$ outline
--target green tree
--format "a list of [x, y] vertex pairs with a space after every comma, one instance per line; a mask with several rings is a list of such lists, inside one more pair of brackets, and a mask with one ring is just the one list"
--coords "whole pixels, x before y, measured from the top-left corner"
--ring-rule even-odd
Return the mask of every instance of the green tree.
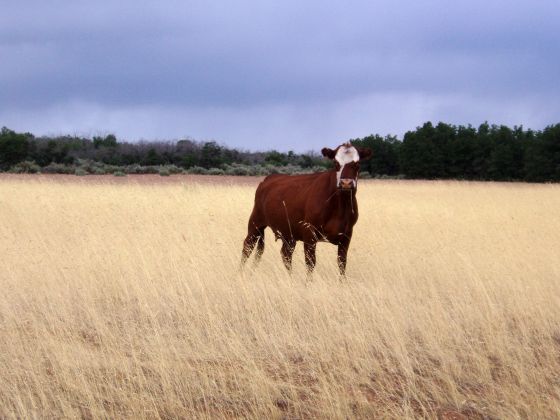
[[181, 160], [181, 166], [187, 169], [197, 165], [197, 157], [192, 153], [188, 153], [184, 154]]
[[114, 148], [118, 145], [116, 136], [114, 134], [110, 134], [105, 137], [94, 136], [93, 138], [93, 142], [94, 148], [107, 147]]
[[158, 153], [155, 148], [151, 147], [148, 151], [142, 162], [142, 164], [147, 165], [160, 165], [164, 162], [163, 161], [161, 157]]
[[28, 138], [32, 137], [32, 135], [27, 133], [25, 134], [19, 134], [5, 127], [0, 130], [0, 169], [7, 169], [13, 165], [26, 159], [29, 147], [29, 142]]
[[456, 134], [450, 138], [447, 144], [447, 167], [446, 171], [449, 178], [470, 179], [474, 178], [473, 164], [476, 135], [476, 130], [470, 126], [466, 127], [460, 126], [456, 129]]
[[493, 146], [492, 143], [492, 138], [490, 134], [490, 125], [486, 122], [478, 127], [473, 150], [472, 172], [474, 179], [479, 179], [481, 180], [488, 179], [488, 168]]
[[216, 142], [213, 141], [209, 142], [205, 142], [201, 150], [200, 163], [199, 161], [200, 166], [205, 168], [218, 167], [223, 163], [222, 154], [222, 149]]
[[556, 124], [547, 127], [542, 131], [533, 136], [527, 141], [527, 145], [525, 153], [525, 179], [529, 181], [545, 182], [546, 181], [560, 181], [560, 124]]
[[378, 135], [371, 135], [360, 139], [352, 140], [352, 144], [359, 147], [366, 147], [372, 150], [372, 158], [361, 163], [361, 169], [367, 171], [371, 174], [376, 175], [396, 175], [399, 173], [398, 150], [401, 143], [393, 136], [387, 136], [384, 138]]
[[521, 171], [523, 164], [522, 160], [523, 156], [520, 146], [521, 142], [516, 136], [514, 131], [510, 128], [503, 125], [499, 127], [493, 125], [490, 131], [492, 148], [488, 162], [488, 177], [493, 180], [513, 180], [521, 178]]
[[440, 178], [445, 176], [445, 152], [447, 140], [449, 135], [452, 130], [446, 125], [442, 123], [438, 124], [437, 128], [433, 127], [432, 122], [426, 122], [422, 127], [418, 127], [414, 132], [410, 131], [405, 134], [401, 148], [400, 158], [400, 162], [402, 170], [408, 178]]
[[314, 166], [314, 162], [313, 158], [309, 155], [307, 154], [305, 154], [301, 156], [301, 160], [300, 165], [304, 168], [310, 168]]
[[267, 153], [265, 157], [265, 162], [272, 165], [277, 166], [283, 166], [287, 165], [288, 161], [288, 159], [286, 155], [282, 153], [275, 150], [274, 150], [267, 152]]

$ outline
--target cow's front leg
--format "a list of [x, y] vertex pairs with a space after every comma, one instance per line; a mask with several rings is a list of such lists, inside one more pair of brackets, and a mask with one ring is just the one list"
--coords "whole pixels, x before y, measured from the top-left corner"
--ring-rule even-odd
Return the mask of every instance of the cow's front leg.
[[304, 245], [305, 260], [308, 274], [312, 273], [315, 267], [316, 263], [316, 242], [309, 242], [311, 243], [305, 242]]
[[283, 244], [281, 250], [282, 259], [285, 266], [287, 270], [291, 272], [292, 266], [292, 256], [294, 251], [295, 245], [295, 241], [283, 241]]
[[337, 261], [341, 277], [344, 278], [345, 276], [348, 248], [349, 250], [350, 239], [345, 238], [345, 239], [340, 242], [338, 246], [338, 254]]

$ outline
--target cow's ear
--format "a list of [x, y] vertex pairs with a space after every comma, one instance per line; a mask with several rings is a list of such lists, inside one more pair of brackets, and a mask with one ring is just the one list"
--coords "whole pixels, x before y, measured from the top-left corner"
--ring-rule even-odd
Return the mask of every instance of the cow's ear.
[[358, 148], [359, 158], [360, 156], [360, 161], [367, 160], [371, 158], [372, 154], [372, 150], [369, 148]]
[[329, 148], [323, 148], [321, 151], [323, 156], [328, 158], [330, 159], [334, 159], [335, 155], [336, 155], [335, 151]]

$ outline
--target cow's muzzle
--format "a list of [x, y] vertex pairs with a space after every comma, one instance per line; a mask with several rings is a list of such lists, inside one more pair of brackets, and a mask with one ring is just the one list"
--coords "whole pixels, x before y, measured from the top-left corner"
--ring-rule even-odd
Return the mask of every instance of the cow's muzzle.
[[347, 179], [341, 179], [339, 185], [339, 189], [344, 190], [353, 190], [355, 187], [356, 189], [356, 182], [354, 179], [350, 179], [346, 178]]

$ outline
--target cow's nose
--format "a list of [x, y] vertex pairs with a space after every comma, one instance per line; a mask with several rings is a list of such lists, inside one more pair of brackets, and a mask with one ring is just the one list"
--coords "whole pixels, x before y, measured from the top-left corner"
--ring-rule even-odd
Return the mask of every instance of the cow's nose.
[[340, 182], [340, 188], [345, 189], [351, 189], [353, 186], [353, 180], [351, 179], [341, 179]]

